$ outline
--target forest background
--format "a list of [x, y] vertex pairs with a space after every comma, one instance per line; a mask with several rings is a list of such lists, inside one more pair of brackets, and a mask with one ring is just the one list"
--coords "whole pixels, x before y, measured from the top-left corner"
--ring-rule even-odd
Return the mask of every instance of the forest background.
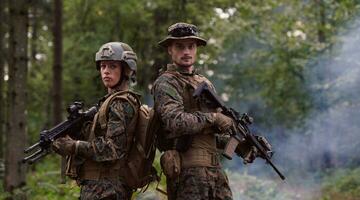
[[[80, 190], [73, 181], [67, 179], [67, 184], [61, 184], [60, 171], [60, 158], [54, 154], [31, 166], [23, 165], [19, 162], [23, 156], [23, 149], [38, 140], [40, 130], [47, 129], [67, 118], [66, 107], [74, 101], [83, 101], [88, 108], [106, 93], [95, 68], [94, 54], [102, 44], [111, 41], [122, 41], [130, 44], [138, 56], [137, 84], [133, 87], [142, 94], [143, 103], [153, 105], [150, 89], [159, 69], [169, 61], [166, 52], [156, 44], [166, 36], [168, 26], [179, 21], [196, 24], [200, 30], [200, 35], [208, 39], [208, 46], [199, 50], [196, 66], [213, 81], [221, 98], [229, 105], [241, 112], [246, 112], [255, 118], [254, 131], [269, 138], [275, 152], [274, 161], [287, 178], [284, 183], [260, 158], [252, 165], [243, 165], [240, 158], [224, 162], [235, 199], [253, 200], [290, 199], [354, 200], [360, 197], [360, 148], [360, 122], [360, 65], [360, 24], [359, 20], [360, 2], [353, 0], [253, 0], [249, 1], [231, 0], [110, 0], [106, 1], [84, 0], [0, 0], [0, 111], [0, 157], [1, 199], [76, 199]], [[136, 195], [137, 199], [165, 199], [151, 187], [146, 193]], [[164, 180], [160, 183], [164, 188]]]

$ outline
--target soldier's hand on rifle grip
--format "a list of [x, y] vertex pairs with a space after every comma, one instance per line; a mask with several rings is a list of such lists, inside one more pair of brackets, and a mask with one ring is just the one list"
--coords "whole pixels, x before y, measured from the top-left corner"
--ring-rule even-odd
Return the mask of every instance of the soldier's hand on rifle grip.
[[233, 119], [221, 113], [213, 113], [214, 121], [214, 123], [215, 127], [219, 129], [220, 133], [224, 133], [228, 132], [232, 127], [233, 129], [234, 123]]
[[243, 158], [244, 165], [245, 164], [252, 163], [259, 155], [258, 156], [258, 152], [255, 146], [253, 146], [246, 141], [247, 140], [242, 140], [238, 145], [235, 151], [237, 155]]
[[253, 163], [253, 162], [256, 158], [257, 156], [258, 158], [258, 151], [255, 146], [251, 146], [249, 151], [245, 154], [243, 158], [243, 162], [244, 164]]
[[56, 153], [60, 155], [65, 156], [71, 155], [75, 153], [76, 145], [76, 141], [72, 139], [68, 136], [67, 136], [56, 139], [52, 144], [52, 148]]

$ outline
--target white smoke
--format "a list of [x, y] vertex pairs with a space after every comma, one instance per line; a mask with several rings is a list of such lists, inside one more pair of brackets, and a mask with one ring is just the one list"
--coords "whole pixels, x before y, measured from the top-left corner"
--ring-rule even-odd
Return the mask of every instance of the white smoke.
[[[326, 52], [308, 65], [304, 87], [308, 87], [312, 92], [314, 109], [309, 115], [304, 125], [295, 129], [286, 131], [290, 137], [276, 142], [274, 145], [275, 155], [273, 159], [275, 162], [284, 173], [287, 178], [287, 182], [281, 183], [275, 173], [271, 174], [272, 170], [270, 166], [264, 166], [264, 161], [258, 161], [246, 168], [250, 174], [260, 178], [264, 183], [273, 184], [271, 190], [280, 192], [284, 190], [289, 191], [293, 195], [275, 196], [268, 195], [265, 199], [309, 199], [319, 196], [318, 183], [322, 180], [317, 176], [329, 168], [347, 167], [359, 165], [360, 143], [360, 21], [356, 21], [353, 29], [349, 32], [340, 37], [339, 41], [331, 50]], [[245, 191], [241, 190], [236, 186], [243, 181], [241, 177], [231, 175], [230, 180], [234, 193], [234, 199], [258, 199], [248, 195]], [[226, 162], [232, 168], [242, 166], [241, 162], [234, 163]], [[270, 176], [263, 177], [259, 175], [265, 173]], [[240, 167], [239, 172], [244, 171], [244, 167]], [[262, 191], [261, 186], [258, 185], [258, 191]], [[307, 185], [307, 189], [303, 191], [299, 188], [306, 188]], [[309, 187], [313, 190], [309, 192]]]

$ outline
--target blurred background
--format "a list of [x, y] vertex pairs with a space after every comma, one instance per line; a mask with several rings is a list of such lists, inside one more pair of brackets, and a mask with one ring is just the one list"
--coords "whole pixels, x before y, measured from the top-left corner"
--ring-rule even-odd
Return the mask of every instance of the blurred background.
[[[251, 129], [256, 133], [266, 136], [275, 150], [274, 162], [287, 178], [283, 182], [264, 160], [257, 159], [254, 164], [244, 165], [239, 157], [223, 162], [229, 178], [235, 200], [360, 200], [360, 16], [360, 2], [356, 0], [254, 0], [248, 1], [230, 0], [117, 0], [98, 1], [94, 0], [0, 0], [0, 185], [0, 199], [77, 199], [80, 190], [73, 181], [67, 180], [67, 184], [60, 184], [60, 158], [52, 154], [34, 165], [26, 166], [20, 163], [24, 147], [38, 140], [40, 131], [49, 128], [66, 119], [66, 107], [74, 101], [83, 101], [87, 107], [93, 106], [106, 92], [95, 68], [95, 53], [102, 44], [111, 41], [121, 41], [129, 44], [139, 56], [137, 82], [133, 87], [142, 94], [143, 102], [153, 106], [150, 90], [159, 70], [169, 61], [167, 53], [156, 44], [167, 35], [167, 26], [179, 21], [193, 23], [199, 27], [201, 36], [208, 39], [208, 46], [199, 49], [196, 66], [215, 84], [218, 93], [227, 104], [240, 112], [247, 112], [256, 119]], [[136, 195], [135, 199], [166, 199], [151, 186], [146, 193]], [[165, 189], [165, 183], [163, 179], [160, 186]], [[155, 163], [159, 169], [158, 159]]]

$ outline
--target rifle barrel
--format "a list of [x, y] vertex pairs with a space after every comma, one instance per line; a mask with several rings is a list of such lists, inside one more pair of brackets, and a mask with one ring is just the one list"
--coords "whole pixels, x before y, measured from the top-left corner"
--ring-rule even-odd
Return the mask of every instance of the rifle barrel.
[[32, 164], [36, 162], [45, 156], [49, 153], [47, 150], [42, 150], [42, 151], [38, 153], [35, 157], [30, 159], [28, 162], [30, 164]]
[[30, 155], [24, 158], [23, 158], [22, 162], [25, 163], [29, 161], [31, 159], [35, 157], [40, 154], [43, 150], [44, 149], [38, 149], [37, 151]]
[[41, 142], [38, 142], [33, 145], [29, 147], [24, 150], [24, 153], [28, 153], [32, 151], [36, 148], [39, 147], [40, 143]]
[[271, 165], [271, 166], [276, 172], [278, 174], [282, 180], [285, 180], [285, 177], [277, 168], [267, 156], [266, 155], [265, 159], [267, 163]]

